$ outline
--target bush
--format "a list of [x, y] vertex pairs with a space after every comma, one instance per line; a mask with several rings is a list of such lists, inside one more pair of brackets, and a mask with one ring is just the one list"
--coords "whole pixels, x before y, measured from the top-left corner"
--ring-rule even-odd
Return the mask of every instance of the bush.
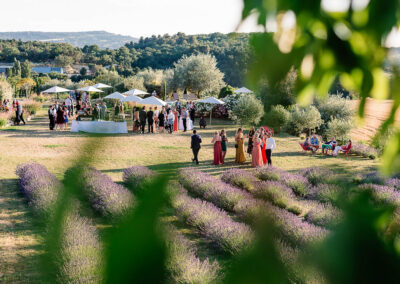
[[341, 138], [341, 140], [344, 144], [344, 142], [352, 128], [353, 128], [353, 124], [351, 120], [349, 120], [333, 118], [332, 120], [328, 122], [326, 132], [325, 132], [327, 136], [333, 136], [337, 138]]
[[309, 106], [305, 108], [296, 105], [291, 109], [290, 114], [290, 119], [288, 123], [287, 130], [289, 133], [297, 135], [301, 133], [305, 130], [308, 130], [309, 136], [312, 131], [319, 127], [323, 124], [323, 121], [320, 114], [318, 110], [315, 106]]
[[306, 168], [299, 171], [299, 174], [307, 178], [312, 185], [315, 186], [319, 184], [324, 183], [331, 184], [336, 182], [337, 180], [337, 176], [331, 171], [327, 169], [323, 168]]
[[264, 114], [263, 106], [261, 101], [256, 98], [252, 95], [243, 95], [239, 100], [237, 104], [232, 111], [232, 119], [240, 124], [245, 125], [255, 124], [256, 126], [260, 121]]
[[123, 171], [123, 180], [126, 185], [127, 186], [135, 192], [139, 192], [140, 188], [142, 184], [148, 182], [153, 178], [155, 174], [149, 169], [147, 167], [141, 166], [134, 166], [128, 168]]
[[271, 110], [267, 116], [267, 121], [268, 125], [274, 128], [275, 132], [279, 133], [287, 124], [290, 118], [290, 114], [288, 110], [286, 109], [281, 105], [271, 106]]
[[222, 88], [221, 89], [218, 96], [219, 99], [222, 99], [228, 96], [233, 94], [234, 90], [234, 88], [228, 85]]
[[23, 107], [27, 113], [32, 114], [32, 115], [37, 113], [42, 107], [42, 104], [39, 102], [31, 100], [27, 101], [26, 100], [23, 104]]
[[361, 156], [365, 158], [375, 159], [376, 158], [379, 156], [379, 151], [374, 148], [367, 145], [355, 142], [355, 143], [352, 144], [352, 149], [351, 147], [350, 153]]
[[1, 102], [7, 99], [10, 100], [12, 100], [12, 96], [13, 92], [11, 85], [4, 79], [0, 79], [0, 100]]
[[7, 124], [8, 123], [8, 119], [1, 117], [0, 118], [0, 128], [4, 128]]
[[336, 95], [329, 95], [324, 98], [317, 98], [314, 103], [314, 104], [320, 113], [321, 117], [324, 122], [325, 126], [333, 119], [348, 120], [352, 120], [354, 113], [350, 103], [349, 104], [350, 100], [345, 98], [340, 94]]

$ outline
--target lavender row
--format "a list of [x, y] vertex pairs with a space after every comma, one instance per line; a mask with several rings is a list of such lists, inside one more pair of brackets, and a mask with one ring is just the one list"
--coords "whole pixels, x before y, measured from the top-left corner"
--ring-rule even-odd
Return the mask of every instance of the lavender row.
[[167, 262], [167, 269], [171, 274], [171, 283], [215, 283], [219, 277], [220, 267], [217, 261], [212, 262], [207, 258], [202, 261], [196, 255], [197, 253], [192, 242], [190, 241], [173, 226], [166, 226], [166, 238], [169, 255]]
[[391, 204], [396, 206], [400, 206], [400, 191], [396, 190], [389, 186], [373, 184], [364, 184], [359, 186], [359, 189], [364, 190], [370, 190], [377, 201], [382, 203]]
[[350, 153], [354, 154], [367, 158], [374, 159], [378, 157], [379, 155], [379, 151], [376, 149], [370, 146], [364, 144], [358, 143], [353, 143], [351, 148]]
[[[316, 201], [306, 200], [301, 200], [297, 199], [292, 189], [278, 181], [272, 180], [260, 182], [252, 173], [242, 169], [232, 169], [223, 173], [221, 177], [222, 180], [230, 184], [249, 191], [256, 197], [261, 198], [272, 203], [274, 205], [283, 209], [285, 209], [295, 214], [305, 216], [306, 220], [316, 225], [329, 226], [337, 224], [340, 216], [338, 209], [335, 208], [329, 204], [322, 204]], [[282, 172], [280, 177], [290, 175]]]
[[202, 235], [217, 245], [219, 249], [228, 253], [235, 255], [249, 248], [253, 239], [253, 234], [250, 228], [245, 224], [233, 221], [231, 217], [227, 213], [208, 202], [190, 197], [185, 194], [178, 194], [173, 200], [173, 206], [176, 210], [177, 214], [188, 224], [197, 228]]
[[89, 219], [79, 216], [76, 207], [68, 212], [63, 222], [61, 239], [60, 256], [57, 260], [59, 263], [58, 282], [63, 283], [100, 283], [102, 275], [102, 250], [97, 230]]
[[277, 207], [267, 202], [253, 198], [250, 194], [237, 188], [227, 184], [216, 178], [191, 168], [187, 168], [180, 171], [179, 175], [182, 183], [189, 191], [215, 204], [219, 207], [236, 213], [244, 222], [252, 223], [260, 217], [266, 215], [275, 221], [280, 231], [281, 237], [287, 240], [294, 245], [300, 245], [319, 240], [325, 237], [328, 231], [320, 227], [301, 220], [298, 216], [283, 209]]
[[153, 171], [152, 171], [148, 168], [144, 166], [133, 166], [128, 168], [123, 171], [123, 180], [125, 184], [135, 192], [139, 190], [142, 184], [150, 181], [155, 175]]
[[49, 173], [45, 167], [36, 163], [28, 163], [17, 166], [16, 173], [19, 177], [19, 186], [24, 195], [27, 199], [29, 204], [35, 213], [45, 216], [51, 215], [55, 205], [61, 188], [61, 184], [57, 178], [53, 174]]
[[372, 172], [365, 175], [357, 175], [353, 180], [355, 183], [360, 184], [375, 184], [388, 186], [394, 189], [399, 190], [400, 188], [400, 179], [397, 177], [386, 177], [381, 174], [382, 173], [376, 172]]
[[130, 191], [121, 185], [117, 184], [108, 176], [93, 168], [86, 168], [82, 174], [82, 188], [84, 193], [87, 197], [93, 209], [105, 217], [117, 218], [125, 214], [134, 204], [134, 196]]

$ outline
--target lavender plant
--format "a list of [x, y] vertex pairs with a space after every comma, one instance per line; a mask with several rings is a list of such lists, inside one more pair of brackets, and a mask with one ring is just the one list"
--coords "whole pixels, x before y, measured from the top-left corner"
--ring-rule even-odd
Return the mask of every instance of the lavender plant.
[[312, 187], [306, 197], [310, 199], [317, 200], [324, 203], [328, 203], [337, 204], [338, 200], [341, 195], [341, 190], [338, 186], [331, 184], [319, 184], [316, 186]]
[[154, 172], [151, 171], [151, 170], [144, 166], [133, 166], [128, 168], [123, 171], [123, 180], [126, 185], [130, 188], [134, 190], [135, 192], [139, 190], [140, 186], [143, 182], [148, 182], [153, 176], [154, 178]]
[[231, 169], [226, 171], [221, 175], [221, 179], [225, 182], [238, 187], [246, 190], [252, 193], [255, 189], [255, 185], [259, 180], [251, 173], [245, 170], [241, 169]]
[[372, 147], [367, 145], [355, 142], [355, 143], [352, 144], [352, 149], [351, 147], [350, 153], [361, 156], [367, 158], [374, 159], [378, 157], [379, 155], [379, 151]]
[[57, 201], [58, 195], [61, 188], [61, 182], [43, 166], [36, 163], [28, 163], [19, 165], [16, 170], [16, 173], [19, 177], [19, 186], [28, 201], [29, 204], [35, 213], [48, 217], [52, 212]]
[[281, 178], [280, 181], [287, 186], [292, 189], [295, 194], [304, 197], [308, 192], [311, 187], [311, 185], [307, 179], [307, 178], [297, 174], [293, 174], [285, 172], [285, 173], [281, 174]]
[[311, 168], [306, 168], [299, 171], [299, 174], [308, 179], [308, 180], [313, 186], [317, 185], [321, 183], [335, 183], [337, 180], [337, 176], [331, 171], [325, 168], [321, 168], [313, 167]]
[[254, 170], [254, 175], [259, 179], [265, 181], [279, 181], [281, 177], [282, 172], [283, 171], [279, 169], [274, 167], [262, 167]]
[[391, 187], [382, 185], [370, 184], [363, 184], [358, 187], [359, 189], [364, 190], [368, 190], [372, 192], [373, 193], [373, 197], [380, 203], [391, 204], [391, 205], [400, 206], [400, 192]]

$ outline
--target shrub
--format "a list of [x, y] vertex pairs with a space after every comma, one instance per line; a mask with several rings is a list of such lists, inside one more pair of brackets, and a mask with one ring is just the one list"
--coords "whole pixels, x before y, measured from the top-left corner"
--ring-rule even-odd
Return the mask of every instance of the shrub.
[[349, 133], [353, 127], [353, 124], [351, 120], [349, 120], [333, 118], [333, 119], [328, 122], [327, 124], [327, 128], [325, 132], [327, 136], [333, 136], [337, 138], [341, 138], [342, 142], [344, 142]]
[[232, 119], [238, 123], [242, 125], [257, 125], [260, 121], [264, 114], [264, 110], [261, 101], [257, 99], [254, 95], [242, 95], [238, 101], [237, 105], [233, 108], [232, 113]]
[[6, 79], [2, 78], [0, 78], [0, 100], [1, 102], [8, 99], [8, 100], [12, 100], [12, 96], [13, 92], [12, 86], [8, 82]]
[[8, 119], [3, 117], [0, 117], [0, 128], [4, 128], [7, 124], [8, 123]]
[[375, 159], [376, 158], [379, 156], [379, 152], [374, 148], [367, 145], [355, 142], [356, 143], [352, 143], [352, 147], [350, 151], [350, 153], [361, 156], [365, 158]]
[[275, 131], [279, 133], [281, 129], [285, 128], [290, 118], [290, 114], [288, 110], [286, 109], [281, 105], [271, 106], [271, 111], [270, 111], [267, 116], [268, 116], [267, 122], [268, 120], [268, 125], [272, 127]]
[[311, 105], [305, 108], [300, 107], [296, 105], [291, 109], [290, 114], [290, 119], [288, 123], [287, 130], [290, 133], [297, 135], [305, 130], [308, 130], [310, 136], [311, 132], [322, 125], [323, 121], [319, 112], [317, 108]]
[[299, 174], [307, 178], [310, 183], [314, 186], [315, 186], [322, 183], [329, 183], [327, 184], [335, 183], [337, 180], [337, 176], [331, 171], [327, 169], [323, 168], [306, 168], [299, 171]]
[[309, 198], [317, 200], [325, 203], [329, 202], [334, 204], [337, 203], [339, 198], [341, 194], [341, 190], [338, 186], [331, 184], [318, 184], [318, 185], [311, 188], [306, 197]]
[[19, 176], [19, 186], [28, 201], [34, 212], [45, 217], [49, 217], [53, 211], [55, 205], [57, 201], [58, 195], [61, 188], [61, 184], [57, 178], [53, 174], [49, 173], [45, 167], [36, 163], [28, 163], [19, 165], [16, 170], [16, 174]]
[[232, 95], [234, 91], [234, 88], [229, 85], [222, 87], [219, 93], [218, 98], [221, 99], [222, 99], [228, 96], [228, 95]]
[[114, 218], [122, 217], [134, 204], [134, 198], [131, 192], [121, 185], [114, 183], [110, 177], [93, 168], [87, 168], [83, 169], [81, 185], [84, 193], [87, 197], [93, 209], [105, 217]]
[[262, 167], [254, 170], [254, 175], [259, 179], [263, 181], [279, 181], [281, 177], [282, 171], [279, 169], [272, 167]]
[[124, 182], [127, 186], [128, 187], [136, 192], [140, 191], [141, 184], [148, 182], [154, 177], [154, 173], [149, 169], [147, 167], [141, 166], [134, 166], [128, 168], [123, 171], [123, 180]]
[[364, 190], [368, 190], [372, 192], [374, 197], [376, 201], [380, 203], [393, 205], [398, 206], [400, 206], [400, 192], [391, 187], [387, 186], [372, 184], [363, 184], [358, 187], [359, 189]]
[[308, 192], [311, 186], [307, 179], [301, 175], [286, 173], [285, 172], [281, 174], [281, 178], [280, 181], [287, 186], [292, 189], [295, 194], [301, 196], [305, 196]]
[[255, 196], [262, 198], [281, 208], [287, 208], [293, 202], [291, 202], [294, 197], [292, 190], [284, 185], [277, 181], [265, 181], [257, 184], [255, 192]]
[[226, 171], [221, 175], [221, 179], [226, 182], [233, 185], [246, 190], [250, 192], [252, 192], [256, 189], [254, 184], [258, 181], [256, 177], [248, 171], [239, 169], [231, 169]]
[[25, 101], [23, 104], [23, 107], [27, 113], [32, 114], [32, 115], [35, 114], [41, 109], [42, 105], [41, 103], [36, 101], [30, 100], [29, 101]]

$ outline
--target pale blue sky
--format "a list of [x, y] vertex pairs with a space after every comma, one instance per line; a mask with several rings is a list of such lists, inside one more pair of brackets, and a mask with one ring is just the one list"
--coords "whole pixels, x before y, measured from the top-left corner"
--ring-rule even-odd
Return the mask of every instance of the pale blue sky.
[[[0, 31], [24, 31], [28, 30], [39, 31], [74, 31], [105, 30], [111, 32], [138, 37], [158, 34], [183, 32], [189, 34], [220, 32], [226, 33], [234, 31], [240, 19], [242, 6], [242, 0], [11, 0], [2, 2]], [[253, 31], [256, 25], [247, 23], [242, 27], [241, 31]]]

